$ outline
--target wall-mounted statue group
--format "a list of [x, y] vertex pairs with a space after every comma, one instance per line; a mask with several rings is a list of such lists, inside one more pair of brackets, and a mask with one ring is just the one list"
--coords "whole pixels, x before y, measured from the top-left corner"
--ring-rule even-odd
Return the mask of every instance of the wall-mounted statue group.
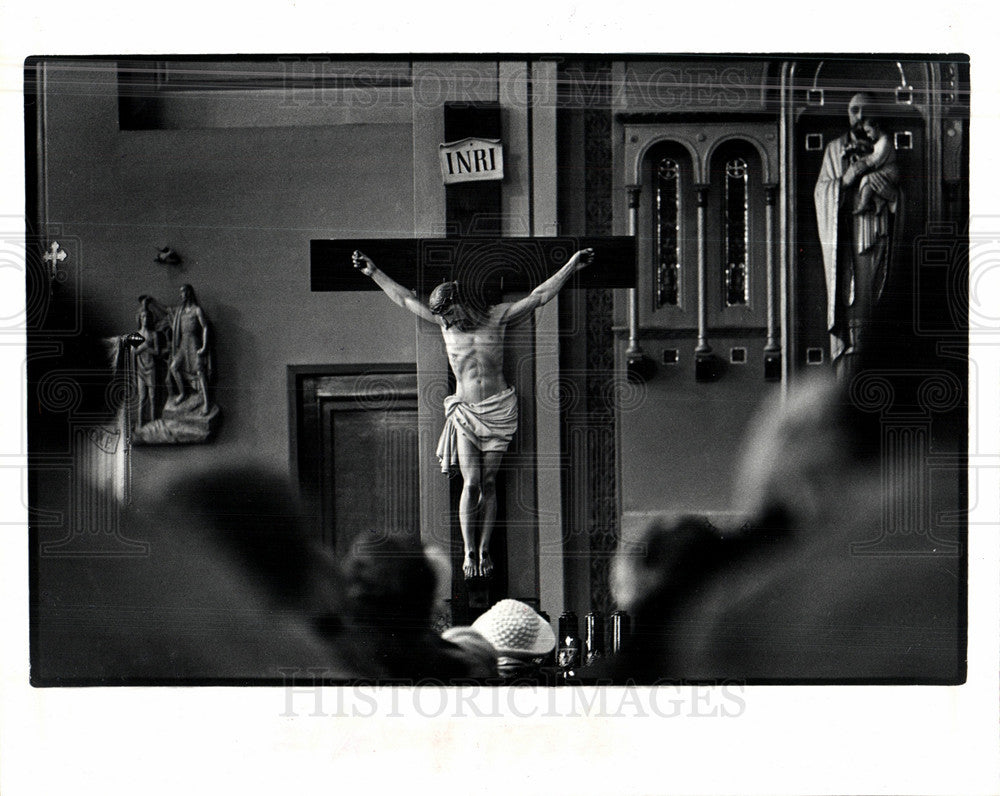
[[136, 444], [168, 444], [204, 442], [210, 438], [217, 424], [220, 408], [211, 402], [210, 387], [212, 376], [211, 327], [191, 285], [185, 284], [180, 287], [179, 304], [165, 307], [149, 294], [140, 296], [136, 315], [137, 333], [143, 340], [132, 350], [135, 404], [128, 419], [132, 426], [131, 439]]

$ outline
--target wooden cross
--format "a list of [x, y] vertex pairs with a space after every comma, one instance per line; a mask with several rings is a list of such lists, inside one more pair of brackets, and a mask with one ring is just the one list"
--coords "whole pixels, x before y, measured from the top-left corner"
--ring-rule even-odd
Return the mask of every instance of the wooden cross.
[[310, 280], [313, 292], [379, 290], [378, 286], [351, 265], [352, 251], [360, 250], [369, 256], [382, 271], [400, 284], [426, 297], [434, 287], [444, 281], [457, 281], [467, 289], [489, 295], [490, 289], [513, 293], [529, 291], [553, 274], [578, 250], [592, 247], [596, 255], [594, 263], [575, 275], [566, 288], [632, 288], [636, 286], [635, 239], [631, 236], [567, 237], [486, 237], [312, 240]]
[[[359, 249], [371, 258], [379, 269], [400, 285], [416, 292], [424, 302], [434, 287], [446, 281], [457, 281], [462, 299], [480, 307], [501, 302], [505, 293], [522, 293], [532, 290], [562, 268], [577, 250], [594, 249], [594, 263], [575, 273], [564, 288], [634, 288], [636, 284], [636, 249], [634, 237], [448, 237], [450, 238], [311, 240], [311, 290], [316, 291], [356, 291], [381, 289], [374, 281], [352, 265], [352, 253]], [[463, 578], [463, 559], [453, 512], [451, 530], [453, 541], [452, 620], [467, 624], [491, 604], [505, 595], [506, 561], [495, 555], [498, 568], [493, 579]], [[505, 519], [494, 528], [493, 544], [506, 539]], [[453, 505], [459, 500], [453, 486], [450, 500]]]

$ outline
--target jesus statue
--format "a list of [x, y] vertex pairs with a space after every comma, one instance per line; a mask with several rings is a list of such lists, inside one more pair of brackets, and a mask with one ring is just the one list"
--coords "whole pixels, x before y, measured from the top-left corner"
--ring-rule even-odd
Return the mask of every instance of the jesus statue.
[[491, 577], [494, 568], [488, 549], [497, 511], [496, 476], [502, 457], [516, 433], [518, 416], [516, 390], [507, 384], [502, 370], [505, 327], [524, 319], [555, 297], [573, 274], [594, 262], [593, 249], [584, 249], [575, 253], [558, 271], [520, 300], [481, 307], [469, 300], [458, 282], [443, 282], [433, 290], [426, 304], [377, 268], [372, 260], [360, 251], [353, 252], [353, 265], [371, 278], [398, 305], [441, 328], [450, 366], [456, 378], [456, 392], [444, 400], [445, 424], [436, 450], [443, 472], [450, 473], [457, 464], [464, 482], [458, 512], [464, 548], [463, 577]]

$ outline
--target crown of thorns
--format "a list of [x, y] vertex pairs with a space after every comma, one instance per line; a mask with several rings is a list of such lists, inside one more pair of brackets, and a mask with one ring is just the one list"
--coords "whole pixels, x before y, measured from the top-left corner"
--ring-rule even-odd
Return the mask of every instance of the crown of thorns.
[[444, 311], [459, 299], [459, 286], [457, 281], [452, 281], [443, 283], [435, 287], [429, 297], [428, 304], [430, 311], [435, 314], [439, 314]]

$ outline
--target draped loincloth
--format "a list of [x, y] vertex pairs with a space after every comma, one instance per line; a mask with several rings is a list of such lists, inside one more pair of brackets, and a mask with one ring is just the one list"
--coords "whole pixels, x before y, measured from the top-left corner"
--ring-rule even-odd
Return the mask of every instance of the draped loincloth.
[[458, 399], [454, 394], [444, 400], [445, 424], [436, 449], [443, 473], [450, 474], [458, 465], [457, 433], [461, 433], [482, 452], [506, 451], [516, 431], [518, 417], [516, 392], [512, 386], [477, 403], [471, 404]]

